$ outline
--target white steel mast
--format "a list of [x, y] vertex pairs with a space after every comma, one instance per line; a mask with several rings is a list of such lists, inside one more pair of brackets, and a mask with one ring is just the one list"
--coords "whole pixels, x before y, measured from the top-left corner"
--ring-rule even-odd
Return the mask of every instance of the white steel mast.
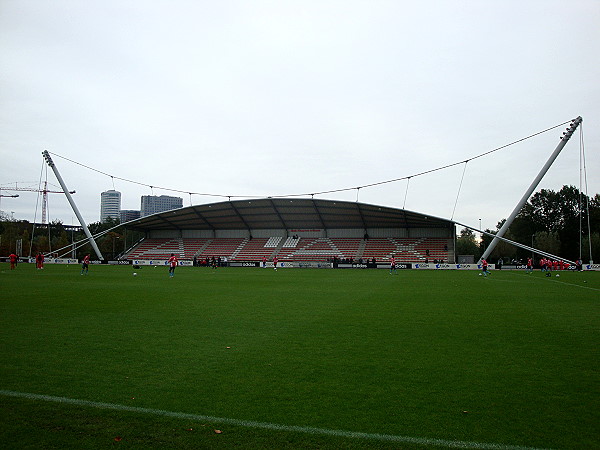
[[581, 116], [580, 116], [570, 122], [570, 125], [563, 134], [560, 142], [548, 160], [521, 199], [513, 211], [490, 243], [481, 257], [480, 260], [487, 259], [495, 247], [498, 242], [500, 237], [503, 237], [506, 232], [541, 180], [560, 153], [576, 129], [582, 122]]
[[65, 194], [87, 237], [98, 258], [102, 261], [104, 259], [95, 241], [88, 228], [75, 203], [66, 185], [54, 163], [47, 150], [42, 153], [48, 165], [51, 167]]

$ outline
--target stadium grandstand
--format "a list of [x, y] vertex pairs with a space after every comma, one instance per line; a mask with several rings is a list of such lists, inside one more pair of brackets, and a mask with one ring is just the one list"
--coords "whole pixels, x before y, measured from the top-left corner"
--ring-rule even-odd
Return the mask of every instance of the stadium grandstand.
[[125, 253], [127, 260], [166, 260], [172, 252], [182, 260], [203, 262], [214, 257], [231, 265], [259, 264], [265, 257], [269, 262], [275, 257], [287, 266], [300, 266], [311, 263], [374, 264], [388, 264], [393, 256], [397, 263], [455, 263], [455, 224], [451, 221], [400, 209], [354, 202], [298, 198], [266, 198], [264, 199], [238, 200], [192, 206], [155, 214], [127, 223], [128, 228], [144, 232], [146, 237]]

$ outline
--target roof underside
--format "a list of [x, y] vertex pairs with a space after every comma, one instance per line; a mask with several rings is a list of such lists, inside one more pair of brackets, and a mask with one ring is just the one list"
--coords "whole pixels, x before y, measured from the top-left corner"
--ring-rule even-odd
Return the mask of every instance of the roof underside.
[[356, 229], [379, 228], [447, 228], [452, 226], [454, 222], [405, 210], [353, 202], [311, 199], [268, 198], [264, 199], [240, 200], [192, 206], [160, 213], [138, 219], [127, 224], [128, 227], [140, 230], [211, 230], [276, 229]]

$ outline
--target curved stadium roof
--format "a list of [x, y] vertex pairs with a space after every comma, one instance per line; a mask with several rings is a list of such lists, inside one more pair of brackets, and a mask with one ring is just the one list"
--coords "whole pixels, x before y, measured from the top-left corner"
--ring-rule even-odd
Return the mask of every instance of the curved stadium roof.
[[292, 198], [265, 198], [261, 199], [238, 200], [192, 206], [150, 215], [127, 223], [128, 227], [140, 230], [226, 230], [263, 229], [356, 229], [379, 228], [448, 228], [453, 226], [453, 221], [429, 216], [406, 210], [354, 202], [331, 200]]

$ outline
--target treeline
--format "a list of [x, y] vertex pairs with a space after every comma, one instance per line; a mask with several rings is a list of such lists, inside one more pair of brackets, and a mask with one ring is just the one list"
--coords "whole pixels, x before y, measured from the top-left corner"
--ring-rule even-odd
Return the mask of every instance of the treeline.
[[[590, 198], [574, 187], [564, 185], [559, 192], [543, 189], [533, 195], [512, 223], [504, 237], [513, 241], [574, 261], [580, 257], [587, 263], [590, 259], [590, 229], [591, 235], [592, 260], [600, 261], [600, 193]], [[457, 238], [457, 255], [475, 255], [476, 259], [480, 257], [493, 238], [484, 234], [480, 240], [477, 232], [463, 228]], [[501, 257], [505, 262], [513, 260], [523, 260], [531, 256], [531, 252], [502, 241], [500, 241], [488, 259], [493, 262]], [[483, 230], [494, 235], [504, 223], [505, 219], [496, 224], [496, 230]]]
[[[61, 221], [54, 221], [48, 224], [35, 226], [27, 220], [14, 221], [2, 213], [0, 217], [0, 255], [5, 256], [17, 251], [19, 240], [22, 248], [19, 256], [33, 256], [40, 252], [47, 254], [53, 254], [57, 256], [71, 257], [72, 244], [87, 238], [82, 230], [69, 230]], [[97, 244], [105, 259], [114, 259], [143, 237], [143, 233], [119, 227], [95, 239]], [[119, 224], [118, 220], [109, 219], [105, 222], [95, 222], [87, 225], [92, 235], [108, 230]], [[80, 259], [89, 252], [95, 259], [95, 254], [90, 243], [85, 243], [75, 250], [76, 258]]]

